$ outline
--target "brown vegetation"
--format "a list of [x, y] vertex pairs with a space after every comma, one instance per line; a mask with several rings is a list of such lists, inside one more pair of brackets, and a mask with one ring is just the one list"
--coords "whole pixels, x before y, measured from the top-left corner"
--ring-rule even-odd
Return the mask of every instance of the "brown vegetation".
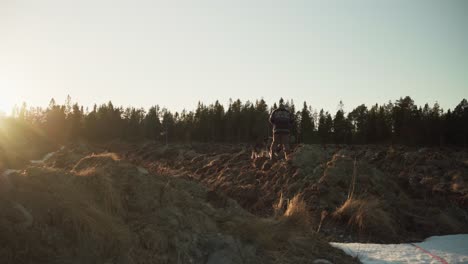
[[312, 263], [314, 259], [325, 258], [337, 263], [356, 263], [340, 250], [333, 248], [306, 224], [306, 206], [299, 197], [290, 201], [285, 214], [277, 218], [263, 219], [246, 212], [234, 201], [220, 193], [214, 192], [192, 181], [159, 174], [149, 173], [122, 159], [116, 153], [100, 152], [98, 148], [80, 145], [75, 145], [58, 152], [44, 164], [34, 164], [19, 172], [8, 175], [11, 185], [0, 193], [0, 224], [0, 255], [3, 263], [239, 263]]
[[290, 162], [283, 161], [273, 162], [264, 157], [256, 157], [252, 160], [247, 146], [204, 144], [162, 146], [155, 144], [133, 145], [114, 144], [107, 146], [121, 152], [126, 158], [144, 166], [154, 172], [163, 172], [173, 176], [196, 180], [208, 187], [235, 199], [240, 205], [256, 215], [267, 216], [281, 215], [285, 210], [286, 204], [296, 196], [301, 196], [310, 217], [309, 221], [316, 231], [321, 224], [321, 232], [329, 236], [334, 240], [372, 242], [393, 242], [412, 241], [435, 235], [468, 232], [467, 226], [462, 224], [468, 220], [468, 213], [466, 205], [468, 168], [465, 163], [468, 156], [466, 151], [459, 149], [415, 149], [403, 147], [368, 146], [347, 146], [329, 145], [325, 147], [314, 145], [301, 145], [295, 151]]

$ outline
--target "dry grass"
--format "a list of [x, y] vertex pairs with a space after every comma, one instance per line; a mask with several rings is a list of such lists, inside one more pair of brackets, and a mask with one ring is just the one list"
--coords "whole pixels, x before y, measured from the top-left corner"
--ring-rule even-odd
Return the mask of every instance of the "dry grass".
[[95, 167], [88, 167], [90, 168], [83, 169], [79, 171], [75, 172], [75, 175], [82, 177], [88, 177], [96, 175], [97, 171], [97, 168]]
[[[93, 254], [110, 256], [119, 254], [122, 249], [126, 248], [131, 238], [128, 229], [118, 216], [105, 207], [117, 207], [117, 205], [106, 205], [95, 198], [99, 195], [106, 199], [113, 199], [113, 203], [119, 204], [115, 197], [109, 198], [109, 193], [103, 186], [97, 187], [100, 191], [94, 196], [81, 179], [85, 178], [59, 170], [47, 168], [29, 168], [21, 175], [12, 175], [11, 179], [16, 188], [10, 190], [10, 195], [4, 199], [14, 199], [14, 203], [7, 203], [2, 205], [2, 210], [6, 211], [5, 216], [0, 216], [3, 225], [13, 227], [16, 236], [0, 235], [1, 240], [6, 243], [5, 252], [9, 250], [14, 252], [19, 250], [23, 251], [23, 255], [13, 255], [10, 262], [15, 263], [31, 263], [25, 257], [32, 257], [42, 255], [51, 255], [66, 254], [67, 245], [72, 245], [78, 251], [92, 248]], [[15, 207], [10, 204], [16, 204], [25, 210], [24, 216], [17, 216], [17, 221], [8, 222], [11, 215], [18, 215], [18, 210], [14, 211]], [[29, 212], [33, 218], [32, 223], [26, 230], [14, 222], [26, 222], [25, 217]], [[50, 247], [49, 243], [64, 244], [63, 248], [55, 249]], [[58, 229], [64, 232], [65, 236], [57, 236]]]
[[301, 225], [305, 226], [309, 226], [311, 217], [308, 207], [301, 194], [296, 194], [288, 203], [288, 205], [284, 215], [288, 220]]
[[[207, 190], [192, 182], [155, 175], [144, 177], [136, 167], [118, 159], [117, 155], [107, 153], [90, 155], [80, 159], [73, 167], [30, 167], [21, 174], [11, 176], [13, 188], [7, 198], [21, 205], [21, 210], [15, 209], [7, 199], [0, 199], [0, 242], [0, 256], [5, 263], [65, 263], [72, 259], [78, 263], [205, 263], [206, 256], [198, 256], [198, 251], [210, 255], [221, 249], [204, 246], [215, 244], [223, 245], [223, 251], [227, 250], [241, 254], [245, 263], [273, 263], [278, 259], [282, 263], [310, 263], [313, 258], [337, 256], [343, 260], [335, 263], [348, 263], [349, 258], [344, 253], [330, 247], [326, 241], [321, 240], [305, 224], [308, 218], [305, 202], [299, 195], [281, 205], [286, 210], [276, 219], [260, 219], [244, 211], [231, 199], [221, 208], [214, 208], [206, 202]], [[14, 222], [28, 224], [27, 228], [9, 230]], [[33, 218], [33, 223], [24, 219], [28, 211]], [[253, 257], [259, 261], [248, 261]], [[239, 247], [236, 251], [231, 246]]]
[[[253, 217], [248, 219], [234, 218], [222, 224], [223, 229], [234, 236], [255, 245], [258, 249], [258, 254], [264, 262], [260, 263], [283, 263], [287, 264], [300, 263], [311, 263], [318, 258], [328, 259], [335, 263], [358, 263], [358, 261], [349, 257], [342, 251], [329, 246], [328, 242], [324, 240], [309, 228], [298, 225], [290, 221], [285, 216], [279, 219], [264, 219]], [[297, 211], [291, 209], [292, 215], [297, 215]]]
[[451, 186], [451, 191], [456, 192], [462, 191], [464, 188], [464, 184], [462, 183], [453, 183]]
[[325, 219], [327, 218], [329, 213], [328, 212], [327, 210], [322, 210], [319, 224], [317, 229], [317, 233], [320, 233], [321, 228]]
[[274, 218], [279, 219], [290, 221], [303, 226], [309, 227], [311, 218], [311, 215], [308, 209], [308, 206], [304, 200], [302, 194], [296, 194], [292, 199], [288, 200], [283, 197], [283, 193], [281, 193], [279, 198], [277, 202], [273, 204], [274, 214]]
[[110, 177], [109, 173], [103, 170], [98, 169], [92, 170], [85, 170], [88, 176], [77, 180], [81, 180], [80, 184], [90, 191], [92, 197], [95, 202], [99, 204], [104, 211], [113, 214], [120, 214], [122, 210], [122, 206], [121, 197], [119, 190], [114, 186], [114, 180]]
[[[223, 224], [223, 228], [247, 241], [251, 241], [265, 249], [270, 250], [278, 250], [286, 246], [285, 242], [289, 241], [292, 238], [301, 236], [313, 233], [310, 224], [310, 217], [311, 217], [306, 204], [301, 195], [294, 196], [291, 200], [287, 201], [281, 197], [274, 207], [278, 215], [274, 218], [270, 219], [253, 218], [245, 219], [236, 218], [230, 219]], [[286, 202], [288, 207], [284, 208], [284, 207]]]
[[280, 197], [277, 202], [273, 204], [274, 215], [275, 217], [276, 218], [283, 215], [285, 210], [284, 208], [285, 202], [284, 198], [283, 197], [283, 192], [282, 194], [281, 192]]
[[222, 228], [245, 241], [253, 243], [260, 246], [265, 249], [270, 250], [277, 250], [281, 243], [278, 243], [278, 234], [274, 233], [273, 229], [277, 223], [271, 220], [255, 218], [247, 219], [231, 219], [225, 223], [222, 224]]
[[93, 154], [87, 157], [96, 158], [109, 158], [115, 161], [121, 160], [120, 159], [119, 154], [111, 152], [107, 152], [105, 153]]
[[111, 173], [117, 167], [113, 166], [119, 161], [118, 156], [114, 153], [105, 153], [101, 154], [92, 154], [80, 160], [71, 172], [77, 176], [75, 182], [87, 189], [91, 196], [97, 204], [99, 204], [104, 211], [113, 214], [117, 214], [122, 211], [121, 196], [114, 183]]
[[351, 198], [346, 200], [344, 204], [335, 211], [332, 215], [334, 218], [340, 221], [345, 221], [351, 227], [356, 229], [360, 232], [372, 235], [383, 235], [388, 237], [392, 237], [396, 236], [396, 223], [391, 217], [389, 213], [384, 210], [380, 200], [378, 199], [359, 199]]
[[107, 153], [94, 154], [94, 153], [85, 157], [78, 161], [74, 167], [73, 167], [72, 171], [78, 172], [82, 170], [87, 169], [94, 167], [100, 166], [101, 167], [107, 164], [113, 164], [116, 162], [120, 161], [118, 154], [110, 152], [105, 152]]

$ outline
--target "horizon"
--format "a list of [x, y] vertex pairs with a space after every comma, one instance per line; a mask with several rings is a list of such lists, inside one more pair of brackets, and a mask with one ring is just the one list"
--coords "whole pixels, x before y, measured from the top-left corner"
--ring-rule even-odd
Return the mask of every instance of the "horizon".
[[[389, 100], [385, 103], [381, 104], [377, 103], [369, 104], [362, 104], [346, 107], [343, 101], [343, 108], [340, 108], [340, 102], [338, 102], [335, 110], [322, 108], [316, 108], [307, 101], [297, 102], [288, 98], [283, 98], [285, 103], [290, 104], [291, 102], [294, 104], [296, 112], [300, 112], [303, 108], [303, 104], [306, 103], [312, 114], [313, 112], [319, 113], [322, 109], [325, 113], [331, 114], [331, 116], [335, 116], [336, 112], [341, 109], [346, 114], [350, 112], [359, 106], [364, 105], [369, 109], [373, 106], [377, 105], [380, 106], [386, 105], [389, 103], [394, 103], [398, 100], [403, 99], [408, 96], [402, 96], [393, 100]], [[156, 103], [149, 106], [148, 107], [132, 105], [121, 105], [117, 104], [111, 100], [93, 103], [92, 105], [84, 105], [76, 101], [70, 96], [71, 102], [70, 100], [71, 105], [78, 104], [87, 113], [91, 112], [93, 107], [96, 105], [98, 107], [112, 103], [114, 107], [125, 109], [127, 108], [144, 109], [146, 113], [151, 107], [156, 106], [161, 110], [165, 109], [172, 113], [181, 113], [182, 111], [195, 112], [196, 106], [190, 109], [186, 108], [179, 110], [170, 109], [163, 105]], [[243, 100], [231, 98], [228, 102], [224, 103], [217, 99], [211, 102], [196, 102], [202, 104], [205, 106], [209, 106], [213, 105], [217, 102], [221, 104], [226, 112], [230, 101], [234, 102], [240, 100], [243, 105], [248, 102], [254, 105], [260, 100], [264, 100], [268, 108], [272, 108], [276, 103], [278, 105], [280, 98], [278, 100], [271, 102], [267, 101], [262, 98], [251, 100]], [[41, 106], [28, 105], [26, 102], [26, 109], [30, 110], [33, 108], [39, 108], [42, 110], [46, 110], [53, 99], [56, 105], [66, 105], [67, 101], [66, 99], [62, 102], [52, 97], [47, 105]], [[10, 112], [5, 112], [0, 109], [0, 116], [12, 116], [15, 111], [19, 110], [22, 106], [22, 104], [18, 105], [14, 105]], [[445, 114], [448, 110], [453, 111], [457, 105], [459, 105], [463, 100], [467, 100], [467, 98], [461, 98], [457, 104], [445, 109], [439, 105], [441, 112]], [[418, 108], [423, 108], [426, 103], [430, 108], [439, 103], [436, 101], [433, 105], [427, 102], [421, 103], [414, 102], [414, 105]], [[410, 95], [409, 97], [414, 100]]]
[[147, 1], [85, 1], [75, 2], [47, 0], [42, 2], [28, 1], [13, 1], [0, 4], [0, 33], [4, 39], [0, 44], [0, 90], [0, 111], [9, 115], [14, 105], [20, 106], [24, 101], [30, 106], [46, 107], [52, 97], [60, 104], [70, 95], [73, 101], [88, 107], [110, 101], [119, 106], [149, 107], [156, 104], [175, 112], [194, 109], [199, 101], [209, 104], [219, 100], [225, 107], [230, 99], [243, 101], [261, 99], [271, 104], [281, 97], [294, 100], [298, 109], [305, 100], [313, 109], [324, 109], [334, 114], [340, 100], [344, 101], [345, 109], [349, 110], [359, 105], [383, 104], [408, 95], [420, 106], [437, 102], [445, 110], [454, 108], [463, 98], [467, 98], [468, 84], [468, 37], [466, 33], [468, 1], [363, 1], [344, 3], [326, 1], [254, 2], [219, 3], [211, 1], [184, 4]]

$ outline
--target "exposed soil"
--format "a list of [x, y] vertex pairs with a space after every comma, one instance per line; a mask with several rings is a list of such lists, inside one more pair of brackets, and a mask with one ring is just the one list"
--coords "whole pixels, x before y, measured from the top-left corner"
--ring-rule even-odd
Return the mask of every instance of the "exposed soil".
[[30, 164], [18, 171], [2, 172], [0, 179], [0, 255], [3, 263], [269, 263], [322, 263], [326, 260], [336, 263], [354, 263], [358, 261], [329, 245], [327, 241], [402, 242], [420, 240], [428, 236], [461, 233], [468, 233], [468, 156], [466, 150], [368, 146], [297, 146], [290, 160], [271, 161], [265, 157], [255, 157], [248, 146], [220, 144], [164, 145], [149, 143], [134, 144], [116, 142], [105, 145], [73, 144], [58, 151], [43, 163]]
[[297, 146], [290, 161], [283, 160], [272, 162], [267, 158], [263, 157], [252, 158], [250, 147], [243, 145], [202, 144], [165, 146], [154, 143], [135, 144], [113, 143], [105, 147], [118, 152], [127, 159], [146, 168], [152, 172], [176, 178], [190, 179], [201, 183], [211, 190], [224, 194], [238, 202], [244, 208], [257, 216], [272, 216], [285, 210], [284, 205], [296, 195], [300, 195], [306, 202], [311, 215], [311, 222], [314, 227], [334, 241], [385, 242], [404, 242], [421, 240], [429, 236], [468, 232], [468, 155], [466, 150], [446, 148], [415, 148], [380, 146], [339, 146], [335, 145], [323, 146], [313, 145]]
[[[82, 144], [75, 144], [60, 150], [43, 163], [32, 164], [16, 172], [2, 173], [0, 188], [0, 257], [3, 263], [237, 263], [326, 263], [357, 263], [357, 260], [330, 246], [323, 236], [314, 232], [309, 222], [308, 210], [302, 199], [297, 198], [286, 206], [285, 212], [269, 218], [260, 218], [246, 211], [235, 201], [223, 194], [222, 189], [211, 190], [196, 181], [211, 185], [199, 178], [178, 175], [182, 164], [192, 164], [191, 160], [202, 157], [202, 149], [187, 151], [178, 148], [165, 148], [149, 145], [137, 153], [138, 147], [128, 153], [134, 153], [135, 159], [150, 149], [157, 151], [164, 150], [159, 154], [153, 153], [145, 159], [148, 170], [131, 163], [122, 155], [105, 151], [101, 148]], [[241, 163], [250, 163], [243, 155], [225, 151]], [[181, 153], [185, 153], [178, 166], [175, 161]], [[210, 155], [210, 166], [219, 166]], [[192, 169], [187, 168], [182, 170], [191, 173]]]

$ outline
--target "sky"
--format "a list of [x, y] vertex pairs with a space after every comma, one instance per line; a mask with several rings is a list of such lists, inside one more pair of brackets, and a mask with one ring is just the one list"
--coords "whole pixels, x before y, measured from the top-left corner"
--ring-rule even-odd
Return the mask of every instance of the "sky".
[[239, 0], [233, 1], [213, 0], [171, 1], [43, 0], [0, 0], [0, 111], [9, 112], [13, 105], [25, 102], [30, 106], [47, 106], [52, 96], [58, 102], [64, 102], [67, 95], [85, 106], [112, 100], [115, 105], [146, 107], [157, 104], [175, 111], [195, 108], [198, 101], [211, 103], [218, 99], [226, 105], [229, 98], [254, 101], [263, 97], [270, 104], [282, 97], [293, 100], [299, 108], [305, 100], [315, 109], [324, 109], [335, 112], [341, 99], [347, 111], [360, 104], [384, 103], [408, 95], [418, 104], [439, 102], [444, 109], [453, 108], [464, 98], [468, 98], [468, 1], [460, 0], [401, 0], [313, 1]]

